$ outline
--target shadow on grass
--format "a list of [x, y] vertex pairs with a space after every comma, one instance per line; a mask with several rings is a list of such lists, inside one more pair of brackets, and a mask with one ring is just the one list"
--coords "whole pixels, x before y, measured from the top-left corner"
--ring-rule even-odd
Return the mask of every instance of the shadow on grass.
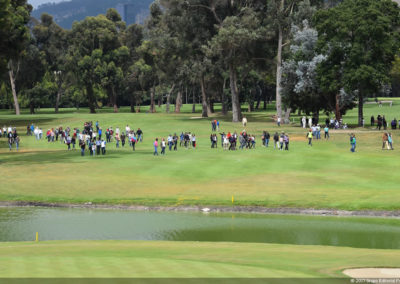
[[15, 165], [25, 165], [60, 163], [79, 163], [91, 161], [97, 161], [104, 160], [117, 159], [128, 156], [133, 158], [136, 156], [142, 157], [145, 156], [150, 156], [154, 153], [150, 151], [129, 151], [121, 150], [121, 151], [113, 149], [114, 150], [107, 149], [106, 155], [102, 155], [90, 156], [90, 151], [85, 151], [85, 155], [83, 158], [81, 155], [80, 149], [73, 150], [67, 151], [68, 150], [48, 151], [24, 151], [23, 149], [17, 153], [14, 149], [12, 151], [2, 154], [2, 159], [0, 159], [0, 164]]
[[0, 119], [0, 127], [6, 126], [6, 127], [10, 126], [15, 127], [24, 127], [25, 131], [23, 134], [26, 132], [26, 128], [27, 126], [32, 124], [40, 126], [42, 124], [44, 124], [49, 123], [58, 119], [60, 118], [42, 118], [38, 117], [30, 118], [31, 119], [24, 118], [12, 117], [12, 119]]
[[[187, 116], [181, 117], [177, 117], [176, 120], [181, 121], [187, 122], [189, 121], [194, 123], [196, 122], [201, 123], [205, 123], [203, 122], [208, 121], [210, 124], [210, 128], [211, 126], [211, 121], [215, 119], [219, 120], [221, 122], [227, 123], [231, 123], [232, 121], [232, 115], [230, 112], [229, 114], [224, 116], [220, 113], [214, 113], [209, 116], [210, 117], [203, 118], [202, 119], [201, 114], [193, 114], [194, 119], [190, 119], [189, 120]], [[253, 112], [251, 113], [244, 113], [244, 116], [248, 119], [248, 123], [257, 122], [262, 122], [267, 123], [274, 122], [272, 115], [262, 112]]]

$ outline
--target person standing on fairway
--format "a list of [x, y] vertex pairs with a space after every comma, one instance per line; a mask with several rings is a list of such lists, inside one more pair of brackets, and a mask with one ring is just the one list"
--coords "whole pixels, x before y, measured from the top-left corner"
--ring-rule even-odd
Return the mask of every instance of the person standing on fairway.
[[17, 152], [19, 149], [20, 140], [20, 136], [17, 135], [14, 139], [14, 140], [16, 147]]
[[105, 140], [101, 140], [101, 147], [102, 155], [105, 155], [106, 153], [106, 141]]
[[325, 139], [328, 140], [329, 140], [330, 136], [329, 135], [329, 128], [327, 124], [324, 129]]
[[85, 154], [85, 149], [86, 145], [84, 141], [80, 141], [81, 155], [82, 156], [86, 155]]
[[273, 140], [274, 138], [274, 149], [278, 148], [279, 150], [279, 136], [277, 132], [274, 134]]
[[99, 155], [100, 155], [101, 145], [101, 141], [99, 137], [98, 140], [96, 142], [96, 154]]
[[138, 141], [142, 142], [143, 140], [143, 132], [139, 127], [136, 133], [137, 137], [137, 141]]
[[196, 137], [194, 133], [192, 136], [192, 145], [195, 150], [196, 148]]
[[385, 132], [382, 136], [382, 150], [385, 150], [383, 149], [388, 148], [388, 134], [386, 133]]
[[243, 117], [242, 121], [243, 127], [246, 127], [247, 126], [247, 122], [248, 122], [246, 117]]
[[307, 139], [308, 137], [308, 145], [311, 146], [312, 146], [313, 134], [313, 133], [312, 129], [310, 129], [306, 136]]
[[165, 155], [166, 142], [164, 138], [162, 138], [161, 145], [161, 155]]
[[132, 133], [130, 142], [132, 147], [133, 151], [135, 151], [135, 145], [138, 140], [134, 133]]
[[170, 151], [172, 150], [173, 142], [173, 138], [171, 134], [170, 134], [167, 139], [168, 139], [169, 152]]
[[158, 148], [158, 138], [156, 138], [153, 144], [154, 148], [154, 151], [153, 155], [156, 156], [157, 155], [158, 157], [158, 150], [157, 152]]
[[264, 146], [267, 147], [269, 146], [270, 135], [268, 131], [265, 131], [263, 137], [264, 135]]
[[288, 134], [285, 134], [284, 137], [285, 150], [288, 151], [289, 151], [289, 138]]
[[126, 139], [126, 136], [124, 132], [122, 132], [121, 137], [122, 148], [123, 147], [124, 147]]
[[174, 151], [177, 151], [178, 137], [176, 133], [175, 133], [173, 137]]
[[351, 152], [355, 152], [356, 144], [356, 139], [355, 134], [352, 133], [350, 136]]
[[[391, 150], [394, 150], [393, 146], [393, 142], [392, 135], [391, 133], [388, 133], [388, 146], [390, 147], [387, 147]], [[18, 148], [17, 149], [18, 151]]]

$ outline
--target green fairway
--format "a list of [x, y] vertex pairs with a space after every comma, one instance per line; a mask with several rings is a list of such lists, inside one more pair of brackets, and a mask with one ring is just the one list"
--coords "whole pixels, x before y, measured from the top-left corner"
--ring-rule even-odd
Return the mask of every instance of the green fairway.
[[[304, 129], [300, 128], [298, 123], [278, 128], [273, 121], [273, 105], [269, 106], [268, 110], [246, 114], [249, 122], [247, 129], [248, 133], [256, 135], [257, 146], [256, 150], [222, 151], [219, 139], [217, 149], [210, 149], [211, 118], [201, 119], [199, 113], [191, 114], [191, 105], [184, 105], [182, 114], [165, 114], [162, 107], [154, 114], [145, 113], [145, 107], [140, 114], [131, 114], [126, 107], [118, 114], [111, 113], [110, 109], [101, 110], [99, 114], [88, 114], [88, 109], [64, 109], [57, 115], [50, 109], [43, 109], [36, 115], [24, 114], [17, 117], [6, 111], [0, 112], [0, 125], [16, 125], [20, 134], [25, 134], [27, 124], [32, 122], [45, 130], [52, 127], [66, 126], [83, 128], [84, 121], [98, 121], [103, 129], [110, 126], [117, 127], [124, 131], [126, 124], [135, 129], [139, 127], [144, 131], [144, 142], [138, 145], [135, 153], [127, 146], [116, 150], [115, 143], [107, 144], [107, 155], [99, 157], [80, 157], [79, 150], [68, 152], [66, 145], [59, 143], [48, 143], [45, 139], [37, 142], [34, 137], [21, 136], [21, 149], [19, 153], [8, 151], [6, 139], [2, 138], [0, 144], [0, 170], [3, 177], [0, 190], [0, 200], [7, 201], [69, 202], [76, 203], [92, 202], [112, 204], [181, 205], [232, 205], [232, 195], [236, 205], [255, 205], [273, 207], [294, 207], [356, 209], [400, 209], [400, 176], [394, 173], [400, 164], [397, 143], [400, 139], [399, 130], [393, 131], [395, 151], [381, 151], [381, 132], [370, 129], [358, 129], [332, 131], [330, 140], [314, 141], [313, 147], [307, 146]], [[155, 137], [160, 138], [184, 131], [190, 131], [196, 134], [198, 146], [197, 150], [180, 148], [176, 152], [167, 151], [166, 156], [154, 157], [152, 144]], [[286, 131], [290, 136], [290, 151], [276, 151], [271, 146], [267, 149], [262, 147], [260, 138], [263, 130], [267, 130], [272, 134], [276, 131]], [[393, 106], [366, 105], [366, 122], [371, 114], [386, 114], [388, 121], [397, 114], [400, 119], [400, 103], [396, 99]], [[221, 123], [221, 131], [243, 131], [242, 124], [232, 124], [230, 115], [225, 117], [215, 114]], [[348, 133], [355, 130], [357, 137], [357, 152], [351, 154]], [[355, 124], [357, 110], [352, 110], [343, 120]], [[293, 116], [297, 123], [300, 118]], [[326, 119], [321, 115], [321, 123]]]
[[377, 250], [331, 247], [264, 244], [222, 243], [165, 242], [121, 241], [58, 241], [54, 242], [26, 243], [0, 243], [0, 277], [95, 277], [99, 278], [108, 277], [239, 277], [345, 277], [341, 272], [344, 268], [360, 267], [391, 267], [400, 266], [400, 252], [396, 250]]

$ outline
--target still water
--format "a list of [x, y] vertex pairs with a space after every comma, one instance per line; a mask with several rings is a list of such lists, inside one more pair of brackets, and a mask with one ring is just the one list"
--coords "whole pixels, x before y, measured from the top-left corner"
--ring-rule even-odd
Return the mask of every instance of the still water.
[[162, 240], [185, 241], [211, 241], [250, 242], [313, 245], [348, 246], [353, 247], [366, 248], [400, 249], [400, 219], [341, 217], [303, 216], [247, 214], [215, 214], [168, 212], [144, 212], [115, 210], [72, 209], [38, 208], [0, 208], [0, 241], [30, 241], [34, 239], [37, 231], [41, 240]]

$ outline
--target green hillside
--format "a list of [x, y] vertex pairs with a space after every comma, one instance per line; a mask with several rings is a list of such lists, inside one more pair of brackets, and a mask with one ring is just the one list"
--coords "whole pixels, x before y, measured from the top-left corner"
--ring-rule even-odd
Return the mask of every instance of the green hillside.
[[104, 14], [110, 8], [116, 8], [117, 5], [121, 3], [134, 5], [133, 10], [136, 10], [136, 19], [142, 22], [147, 15], [149, 10], [149, 7], [153, 0], [73, 0], [55, 4], [55, 3], [44, 4], [40, 6], [32, 12], [32, 16], [39, 19], [41, 14], [47, 13], [53, 16], [56, 22], [62, 27], [66, 29], [71, 29], [73, 21], [79, 21], [88, 16], [95, 16], [99, 14]]

